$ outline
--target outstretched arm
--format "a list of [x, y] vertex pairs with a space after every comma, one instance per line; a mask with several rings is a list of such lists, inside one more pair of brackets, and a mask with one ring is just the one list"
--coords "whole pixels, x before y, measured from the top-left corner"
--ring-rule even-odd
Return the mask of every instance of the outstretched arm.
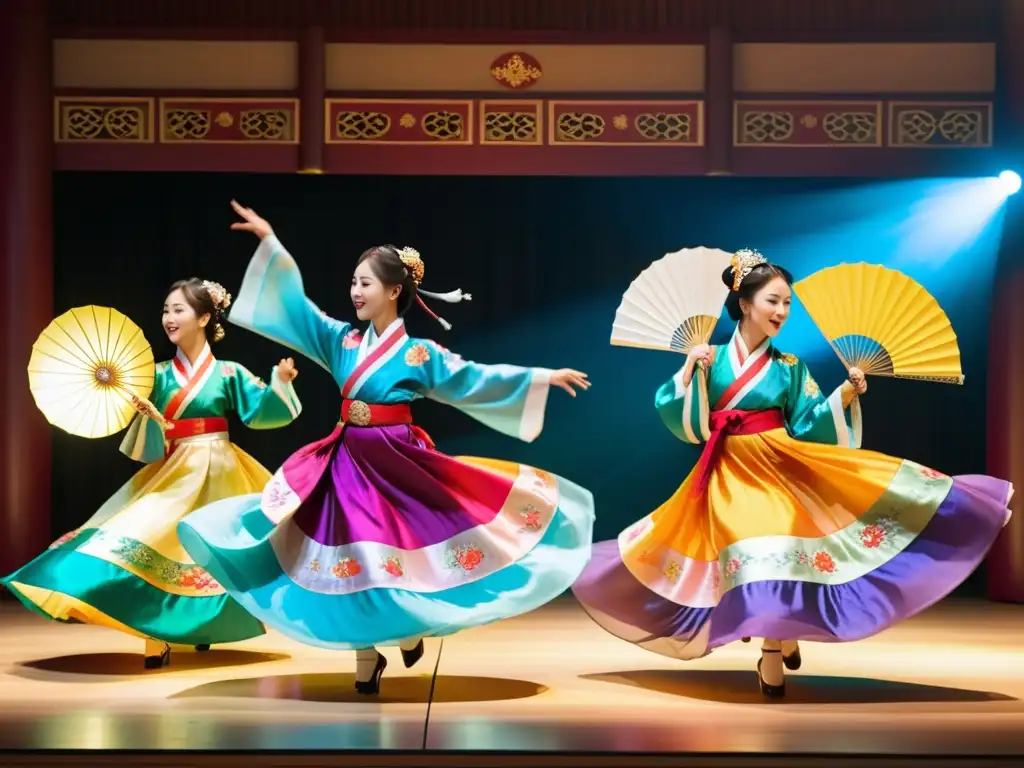
[[232, 229], [252, 232], [260, 238], [260, 243], [248, 267], [240, 290], [228, 319], [232, 323], [275, 341], [305, 356], [330, 372], [340, 338], [351, 328], [349, 324], [329, 317], [306, 297], [301, 273], [296, 262], [276, 237], [268, 223], [253, 211], [232, 201], [232, 206], [244, 221], [232, 224]]
[[286, 426], [300, 415], [302, 407], [292, 382], [298, 374], [291, 358], [282, 360], [271, 371], [269, 386], [243, 366], [233, 363], [222, 363], [226, 392], [230, 405], [245, 425], [253, 429], [272, 429]]
[[[167, 423], [158, 408], [149, 399], [134, 397], [133, 403], [138, 413], [131, 423], [120, 445], [120, 451], [133, 460], [149, 464], [165, 458], [166, 446], [165, 430]], [[150, 398], [159, 400], [163, 379], [159, 373], [155, 379], [154, 388]]]
[[486, 365], [467, 361], [432, 342], [418, 343], [409, 350], [408, 358], [416, 360], [426, 358], [422, 363], [426, 368], [426, 384], [422, 394], [430, 399], [453, 406], [495, 430], [531, 443], [542, 431], [549, 387], [558, 386], [575, 397], [577, 388], [586, 391], [590, 386], [586, 374], [570, 369], [551, 370], [543, 368], [527, 368], [509, 365]]

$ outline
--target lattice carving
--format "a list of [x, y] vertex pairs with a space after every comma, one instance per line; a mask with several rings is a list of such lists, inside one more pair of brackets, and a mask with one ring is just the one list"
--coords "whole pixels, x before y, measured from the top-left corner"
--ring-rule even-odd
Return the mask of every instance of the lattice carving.
[[535, 142], [537, 138], [538, 123], [536, 114], [531, 112], [488, 112], [485, 117], [485, 142]]
[[897, 127], [898, 143], [903, 144], [928, 144], [935, 135], [938, 128], [938, 121], [934, 115], [927, 110], [919, 109], [910, 109], [903, 111], [899, 114]]
[[442, 141], [454, 140], [462, 138], [464, 129], [464, 120], [462, 114], [446, 111], [433, 111], [425, 114], [421, 121], [422, 129], [429, 137]]
[[744, 113], [741, 125], [741, 143], [776, 143], [788, 141], [793, 135], [795, 123], [794, 113], [787, 111], [749, 111]]
[[822, 122], [822, 129], [831, 141], [838, 143], [865, 144], [872, 144], [876, 142], [878, 128], [877, 121], [877, 112], [827, 112]]
[[638, 133], [645, 138], [653, 141], [686, 142], [690, 141], [691, 135], [691, 116], [687, 114], [675, 113], [642, 113], [635, 117], [634, 124]]
[[980, 144], [985, 143], [982, 131], [984, 116], [981, 110], [972, 108], [963, 108], [959, 109], [950, 109], [945, 111], [938, 123], [938, 129], [944, 139], [952, 143], [967, 145]]
[[286, 141], [292, 139], [291, 118], [289, 111], [278, 109], [257, 109], [242, 111], [239, 118], [239, 130], [247, 139], [263, 141]]
[[75, 141], [138, 141], [144, 137], [145, 127], [145, 113], [141, 107], [133, 106], [72, 105], [63, 107], [61, 133], [63, 139]]
[[336, 130], [338, 137], [346, 139], [367, 140], [379, 139], [387, 134], [391, 127], [391, 118], [387, 114], [376, 112], [343, 111], [338, 113], [336, 120]]
[[172, 109], [165, 112], [164, 118], [165, 124], [165, 134], [176, 140], [193, 141], [200, 140], [206, 137], [210, 130], [212, 122], [211, 112], [207, 110], [187, 109]]
[[578, 112], [566, 112], [559, 115], [556, 123], [556, 127], [559, 139], [567, 141], [585, 141], [598, 138], [604, 133], [606, 125], [604, 118], [597, 114]]

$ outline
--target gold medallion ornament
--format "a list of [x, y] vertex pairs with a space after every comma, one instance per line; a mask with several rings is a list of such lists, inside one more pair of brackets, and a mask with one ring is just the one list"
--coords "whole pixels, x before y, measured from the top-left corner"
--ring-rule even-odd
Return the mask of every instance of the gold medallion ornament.
[[368, 404], [359, 400], [350, 401], [346, 422], [358, 426], [367, 426], [371, 420], [371, 410]]
[[29, 386], [37, 406], [51, 424], [75, 435], [90, 438], [107, 437], [126, 427], [136, 413], [134, 400], [148, 398], [154, 386], [155, 366], [152, 350], [140, 328], [127, 317], [113, 309], [97, 306], [86, 306], [70, 310], [52, 321], [34, 343], [28, 367]]
[[535, 58], [524, 52], [515, 52], [501, 55], [491, 63], [490, 70], [492, 77], [498, 82], [510, 89], [519, 89], [532, 86], [543, 74], [540, 64]]

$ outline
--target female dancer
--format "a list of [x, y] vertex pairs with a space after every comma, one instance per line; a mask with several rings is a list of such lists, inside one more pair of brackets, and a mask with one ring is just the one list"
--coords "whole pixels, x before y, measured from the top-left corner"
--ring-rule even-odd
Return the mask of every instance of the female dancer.
[[177, 350], [174, 360], [158, 364], [151, 400], [136, 399], [138, 413], [120, 446], [123, 453], [146, 464], [82, 526], [58, 539], [47, 551], [1, 581], [27, 606], [54, 620], [102, 625], [146, 638], [145, 666], [148, 670], [170, 664], [170, 642], [207, 650], [210, 644], [241, 641], [265, 633], [262, 624], [243, 610], [208, 573], [191, 562], [174, 532], [178, 521], [195, 508], [223, 498], [262, 490], [271, 477], [268, 471], [228, 439], [227, 413], [234, 411], [249, 428], [266, 429], [287, 426], [302, 410], [292, 384], [297, 373], [292, 359], [282, 360], [271, 372], [270, 387], [239, 364], [214, 359], [209, 346], [223, 337], [222, 312], [230, 305], [230, 295], [218, 284], [194, 279], [175, 282], [165, 300], [162, 326]]
[[738, 325], [728, 346], [693, 348], [683, 368], [656, 393], [656, 406], [667, 427], [683, 441], [706, 445], [698, 465], [667, 503], [623, 532], [617, 541], [601, 542], [573, 591], [592, 618], [609, 632], [653, 652], [681, 659], [696, 659], [729, 642], [754, 636], [764, 638], [758, 669], [761, 691], [765, 696], [784, 696], [784, 668], [800, 667], [798, 640], [831, 642], [863, 639], [932, 605], [959, 585], [983, 559], [1008, 517], [1011, 484], [985, 476], [949, 477], [909, 461], [861, 450], [860, 396], [867, 390], [863, 372], [851, 368], [848, 381], [825, 398], [803, 363], [771, 345], [789, 315], [792, 280], [789, 273], [752, 251], [740, 251], [722, 278], [732, 290], [725, 306]]
[[[541, 431], [549, 386], [588, 389], [585, 373], [467, 362], [434, 342], [408, 337], [402, 316], [424, 292], [419, 288], [425, 265], [416, 251], [381, 245], [363, 252], [352, 278], [351, 297], [358, 319], [368, 323], [365, 333], [325, 315], [306, 297], [299, 269], [264, 219], [233, 202], [234, 210], [245, 220], [232, 228], [255, 233], [262, 240], [248, 268], [230, 321], [283, 344], [328, 369], [342, 390], [341, 417], [331, 435], [298, 451], [280, 468], [262, 494], [219, 502], [193, 513], [178, 526], [182, 542], [194, 559], [213, 574], [249, 612], [287, 636], [309, 645], [357, 651], [356, 691], [376, 694], [387, 661], [375, 646], [399, 644], [406, 667], [423, 656], [423, 636], [438, 636], [530, 611], [568, 590], [589, 557], [594, 512], [591, 493], [549, 473], [520, 464], [487, 459], [452, 458], [436, 451], [427, 434], [412, 425], [410, 402], [422, 396], [456, 407], [497, 431], [531, 442]], [[455, 302], [465, 297], [456, 292], [441, 297]]]

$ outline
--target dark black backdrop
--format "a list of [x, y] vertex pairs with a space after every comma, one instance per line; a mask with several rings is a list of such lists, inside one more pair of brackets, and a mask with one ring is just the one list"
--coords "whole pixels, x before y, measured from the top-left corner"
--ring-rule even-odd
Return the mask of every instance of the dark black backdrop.
[[[227, 202], [234, 196], [266, 217], [300, 263], [310, 297], [331, 314], [351, 320], [348, 285], [355, 258], [366, 246], [386, 242], [418, 247], [427, 265], [424, 287], [441, 292], [459, 287], [474, 294], [472, 303], [435, 308], [455, 325], [447, 334], [415, 308], [407, 319], [411, 334], [435, 338], [470, 360], [585, 369], [592, 377], [594, 389], [575, 400], [553, 391], [544, 433], [530, 446], [491, 432], [452, 409], [421, 401], [415, 415], [444, 451], [520, 460], [559, 473], [591, 489], [597, 498], [597, 537], [607, 538], [669, 496], [695, 461], [696, 452], [669, 435], [652, 408], [653, 391], [681, 362], [672, 354], [610, 348], [607, 337], [620, 295], [633, 277], [653, 259], [684, 246], [702, 244], [730, 249], [754, 244], [801, 276], [830, 261], [827, 253], [809, 260], [780, 245], [809, 228], [843, 227], [856, 214], [842, 207], [804, 212], [808, 199], [854, 182], [712, 178], [642, 179], [434, 177], [429, 178], [175, 174], [61, 173], [55, 179], [56, 310], [92, 303], [117, 307], [142, 326], [161, 360], [173, 353], [159, 326], [165, 288], [174, 280], [192, 275], [221, 282], [235, 294], [256, 241], [251, 235], [228, 231], [234, 218]], [[986, 346], [989, 288], [984, 278], [965, 285], [948, 311], [960, 336], [968, 382], [962, 387], [873, 379], [865, 405], [865, 446], [905, 456], [952, 473], [983, 472]], [[121, 435], [89, 442], [54, 430], [53, 529], [55, 536], [82, 523], [137, 467], [116, 451]], [[294, 449], [329, 432], [337, 418], [339, 395], [328, 374], [302, 358], [297, 386], [305, 410], [294, 426], [267, 433], [233, 427], [233, 439], [272, 470]], [[235, 360], [264, 376], [285, 350], [229, 324], [226, 339], [213, 349], [219, 358]], [[811, 366], [826, 390], [837, 384], [843, 373], [823, 339], [816, 347]], [[779, 346], [791, 349], [785, 331]]]

